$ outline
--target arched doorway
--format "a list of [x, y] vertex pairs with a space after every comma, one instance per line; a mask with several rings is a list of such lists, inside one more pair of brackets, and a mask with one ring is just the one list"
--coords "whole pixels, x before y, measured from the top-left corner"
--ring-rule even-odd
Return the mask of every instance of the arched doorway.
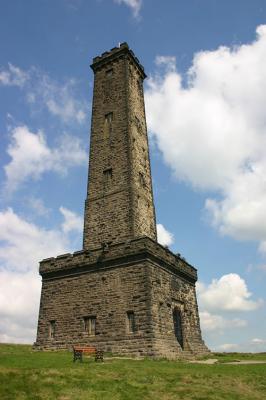
[[174, 308], [173, 312], [173, 316], [174, 332], [176, 338], [178, 342], [182, 348], [183, 350], [183, 341], [182, 322], [182, 318], [180, 310], [178, 308]]

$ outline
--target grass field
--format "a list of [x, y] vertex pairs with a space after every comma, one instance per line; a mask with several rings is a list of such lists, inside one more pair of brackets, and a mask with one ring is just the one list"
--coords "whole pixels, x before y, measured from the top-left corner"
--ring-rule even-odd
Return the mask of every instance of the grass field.
[[1, 344], [0, 349], [0, 400], [40, 399], [79, 400], [87, 399], [94, 400], [138, 400], [147, 399], [158, 400], [189, 399], [206, 400], [210, 399], [247, 400], [266, 400], [266, 364], [248, 365], [225, 365], [226, 361], [246, 359], [266, 360], [266, 354], [252, 355], [240, 354], [214, 355], [219, 360], [218, 364], [212, 365], [194, 364], [183, 362], [160, 360], [148, 360], [108, 359], [102, 363], [96, 363], [91, 359], [87, 359], [82, 363], [72, 363], [72, 354], [68, 352], [33, 352], [30, 346]]

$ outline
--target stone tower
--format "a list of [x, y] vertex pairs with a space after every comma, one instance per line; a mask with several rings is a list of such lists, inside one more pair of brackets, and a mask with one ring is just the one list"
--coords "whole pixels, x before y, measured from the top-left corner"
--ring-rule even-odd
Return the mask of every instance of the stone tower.
[[146, 76], [143, 68], [127, 44], [123, 42], [121, 46], [94, 58], [91, 66], [95, 74], [92, 113], [88, 190], [85, 208], [83, 250], [40, 261], [40, 273], [42, 277], [42, 286], [36, 348], [65, 348], [75, 344], [89, 344], [113, 353], [124, 354], [172, 357], [202, 354], [208, 351], [201, 336], [195, 288], [197, 277], [196, 269], [179, 257], [157, 243], [156, 227], [143, 92], [143, 81]]
[[105, 53], [100, 57], [95, 57], [91, 66], [95, 74], [92, 117], [89, 170], [88, 197], [86, 201], [84, 227], [84, 249], [92, 249], [104, 243], [116, 243], [141, 237], [146, 236], [156, 240], [156, 229], [152, 190], [147, 134], [143, 92], [143, 80], [146, 76], [143, 68], [133, 53], [125, 43], [118, 48], [114, 49], [109, 53]]

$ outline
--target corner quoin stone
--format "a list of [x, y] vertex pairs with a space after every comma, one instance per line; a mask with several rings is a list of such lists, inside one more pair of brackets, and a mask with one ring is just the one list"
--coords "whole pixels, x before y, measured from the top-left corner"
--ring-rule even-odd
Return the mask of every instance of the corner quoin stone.
[[38, 349], [51, 349], [68, 348], [75, 344], [95, 346], [100, 349], [117, 354], [173, 358], [195, 356], [209, 351], [202, 339], [195, 287], [197, 272], [195, 268], [166, 248], [157, 243], [157, 236], [143, 91], [144, 69], [129, 46], [125, 43], [93, 59], [94, 83], [89, 164], [88, 190], [85, 205], [83, 249], [72, 254], [66, 254], [40, 261], [40, 273], [42, 277], [42, 287], [37, 335], [34, 346]]

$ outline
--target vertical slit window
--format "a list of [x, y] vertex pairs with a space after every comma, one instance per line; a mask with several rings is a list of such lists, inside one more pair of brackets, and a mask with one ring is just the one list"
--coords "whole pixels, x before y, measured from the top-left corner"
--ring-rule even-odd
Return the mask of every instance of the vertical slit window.
[[49, 335], [50, 339], [54, 339], [55, 338], [55, 334], [56, 322], [57, 321], [54, 320], [50, 321], [49, 326]]
[[128, 311], [127, 314], [127, 329], [128, 333], [134, 333], [136, 330], [135, 319], [135, 315], [133, 311]]
[[159, 317], [159, 330], [161, 334], [163, 331], [163, 316], [162, 318], [163, 310], [163, 303], [159, 303], [158, 311]]
[[104, 136], [105, 138], [109, 138], [110, 137], [112, 133], [113, 118], [113, 114], [112, 112], [105, 114], [104, 129]]
[[104, 181], [104, 186], [105, 188], [111, 184], [113, 175], [112, 170], [112, 168], [109, 168], [103, 171]]
[[94, 336], [96, 333], [96, 318], [95, 316], [92, 316], [88, 317], [84, 317], [84, 331], [89, 335]]
[[111, 78], [113, 75], [113, 69], [110, 69], [106, 71], [106, 76], [107, 78]]

